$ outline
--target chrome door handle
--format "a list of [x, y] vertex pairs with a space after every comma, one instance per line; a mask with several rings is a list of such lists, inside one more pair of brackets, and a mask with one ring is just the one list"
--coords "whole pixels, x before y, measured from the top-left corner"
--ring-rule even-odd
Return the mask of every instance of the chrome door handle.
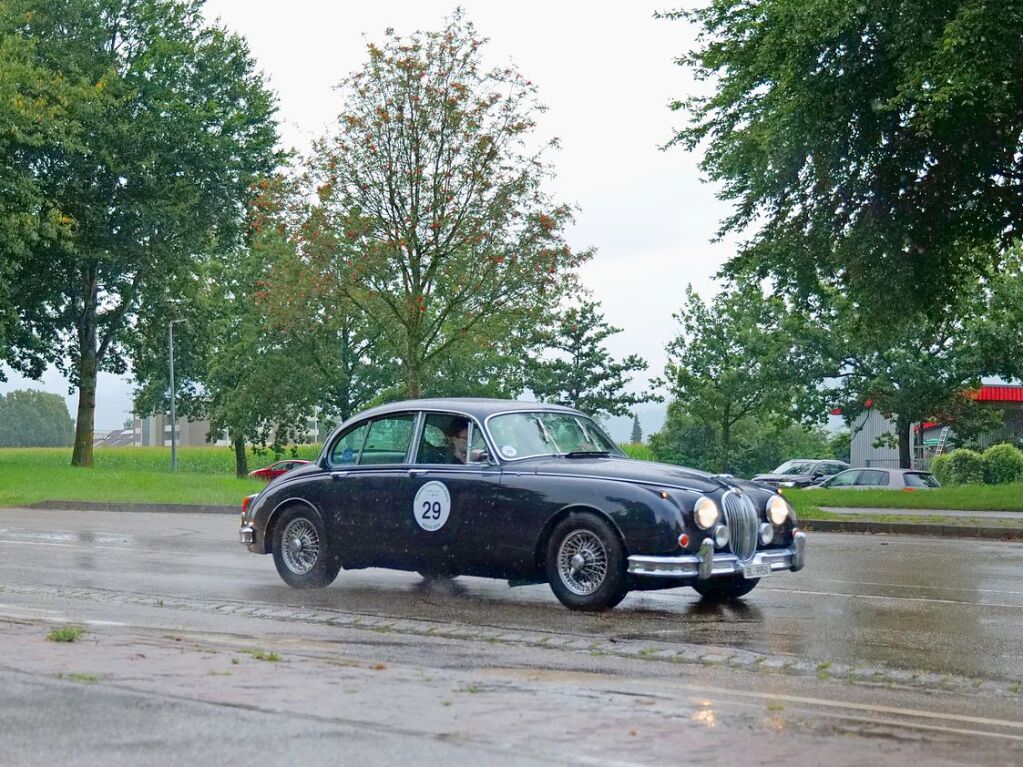
[[427, 469], [409, 469], [408, 473], [410, 477], [414, 477], [418, 476], [427, 475], [430, 471]]
[[348, 472], [340, 471], [338, 472], [331, 472], [331, 479], [336, 481], [344, 478], [348, 476]]

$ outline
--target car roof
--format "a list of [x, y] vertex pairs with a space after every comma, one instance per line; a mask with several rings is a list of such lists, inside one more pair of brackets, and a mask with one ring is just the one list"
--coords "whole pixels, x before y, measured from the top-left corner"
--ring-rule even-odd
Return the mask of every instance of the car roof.
[[511, 412], [538, 411], [580, 413], [575, 409], [562, 405], [514, 400], [479, 398], [429, 398], [407, 400], [385, 404], [360, 412], [352, 420], [411, 410], [429, 410], [450, 411], [467, 414], [481, 420], [497, 413]]

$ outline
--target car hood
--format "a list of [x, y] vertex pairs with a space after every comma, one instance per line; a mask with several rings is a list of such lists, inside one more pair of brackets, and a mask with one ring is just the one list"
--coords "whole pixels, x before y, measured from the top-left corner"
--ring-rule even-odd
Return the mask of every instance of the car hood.
[[576, 458], [552, 457], [525, 461], [517, 466], [513, 464], [507, 468], [546, 474], [573, 475], [681, 487], [702, 493], [712, 493], [734, 486], [741, 486], [742, 482], [720, 477], [694, 469], [674, 465], [622, 458]]
[[811, 475], [803, 474], [759, 474], [753, 477], [753, 481], [762, 482], [773, 482], [777, 483], [784, 482], [810, 482], [812, 479]]

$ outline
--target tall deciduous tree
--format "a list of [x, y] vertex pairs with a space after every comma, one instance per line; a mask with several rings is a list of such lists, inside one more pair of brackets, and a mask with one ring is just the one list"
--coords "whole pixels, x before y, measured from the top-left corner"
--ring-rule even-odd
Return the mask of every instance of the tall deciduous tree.
[[66, 447], [72, 443], [74, 427], [63, 398], [59, 395], [35, 390], [15, 390], [6, 395], [0, 395], [0, 447]]
[[68, 105], [78, 143], [40, 141], [32, 166], [40, 193], [70, 232], [64, 240], [35, 242], [19, 273], [18, 292], [21, 326], [29, 340], [20, 349], [57, 363], [80, 390], [73, 464], [91, 466], [97, 371], [125, 372], [124, 341], [139, 309], [181, 289], [196, 271], [197, 256], [228, 252], [238, 244], [247, 193], [254, 179], [272, 173], [278, 162], [274, 99], [265, 86], [242, 39], [204, 21], [199, 0], [12, 0], [4, 5], [0, 38], [30, 43], [37, 65], [75, 86], [82, 95]]
[[798, 419], [806, 388], [805, 378], [789, 326], [789, 314], [782, 299], [765, 296], [758, 284], [753, 283], [722, 292], [707, 304], [689, 285], [684, 306], [675, 317], [679, 324], [679, 335], [668, 345], [667, 384], [674, 401], [669, 410], [669, 424], [658, 440], [651, 436], [651, 446], [659, 445], [658, 456], [686, 455], [686, 445], [671, 446], [663, 434], [682, 434], [698, 428], [703, 435], [702, 465], [719, 472], [735, 472], [738, 458], [751, 442], [738, 434], [758, 428], [757, 424], [773, 420], [785, 427]]
[[48, 67], [29, 37], [9, 33], [25, 21], [26, 9], [18, 3], [0, 4], [0, 156], [3, 160], [0, 164], [0, 358], [32, 376], [40, 375], [44, 365], [34, 353], [39, 348], [19, 332], [16, 280], [32, 251], [43, 243], [53, 244], [69, 233], [70, 220], [60, 208], [58, 202], [47, 198], [39, 167], [43, 148], [63, 147], [67, 151], [78, 150], [79, 125], [72, 119], [72, 111], [87, 95], [87, 90], [71, 82], [60, 72]]
[[210, 258], [205, 263], [199, 279], [191, 284], [184, 304], [165, 307], [139, 320], [133, 348], [133, 371], [137, 381], [136, 406], [141, 412], [167, 412], [167, 322], [176, 317], [186, 321], [177, 327], [175, 342], [177, 403], [180, 416], [210, 421], [210, 437], [226, 433], [235, 450], [237, 475], [247, 473], [245, 444], [282, 451], [285, 445], [313, 436], [307, 428], [312, 415], [327, 421], [347, 418], [378, 395], [388, 377], [372, 357], [374, 342], [358, 315], [320, 303], [323, 284], [331, 275], [313, 271], [299, 258], [288, 225], [302, 209], [294, 189], [281, 178], [259, 182], [250, 212], [250, 232], [246, 246], [238, 249], [230, 259]]
[[549, 330], [538, 334], [536, 344], [542, 355], [529, 357], [526, 367], [526, 386], [539, 400], [567, 404], [589, 414], [602, 417], [628, 415], [631, 406], [658, 398], [649, 392], [635, 393], [626, 391], [634, 373], [645, 371], [648, 364], [638, 355], [629, 355], [621, 360], [615, 360], [606, 348], [606, 339], [622, 331], [605, 321], [596, 302], [584, 301], [579, 305], [567, 308], [558, 315], [556, 324]]
[[343, 274], [342, 297], [356, 306], [377, 330], [384, 355], [400, 360], [406, 396], [418, 397], [438, 371], [503, 339], [519, 335], [573, 286], [575, 268], [590, 254], [572, 252], [561, 235], [572, 214], [568, 207], [554, 203], [541, 188], [550, 171], [545, 146], [536, 149], [535, 123], [541, 111], [535, 86], [511, 68], [485, 69], [481, 62], [482, 39], [458, 11], [443, 30], [401, 38], [389, 30], [382, 45], [370, 45], [368, 63], [341, 84], [346, 100], [334, 135], [318, 144], [310, 163], [320, 202], [304, 231], [308, 257], [326, 254]]
[[754, 232], [726, 268], [733, 274], [773, 275], [785, 286], [810, 292], [822, 283], [843, 288], [879, 322], [878, 334], [944, 311], [961, 287], [996, 268], [999, 255], [1023, 233], [1023, 83], [1017, 64], [1023, 57], [1023, 2], [972, 0], [835, 0], [827, 3], [798, 0], [711, 0], [698, 8], [665, 14], [695, 24], [700, 34], [698, 47], [678, 60], [713, 85], [710, 94], [678, 101], [673, 107], [687, 112], [691, 122], [671, 143], [707, 148], [701, 167], [736, 209], [722, 225], [722, 233]]

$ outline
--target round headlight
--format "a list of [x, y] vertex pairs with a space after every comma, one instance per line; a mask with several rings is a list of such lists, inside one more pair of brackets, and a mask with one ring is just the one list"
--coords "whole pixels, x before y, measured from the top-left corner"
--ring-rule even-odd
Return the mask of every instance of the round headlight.
[[779, 526], [785, 523], [789, 516], [790, 512], [790, 508], [787, 501], [781, 496], [775, 495], [768, 501], [767, 508], [767, 515], [772, 524]]
[[702, 529], [707, 530], [714, 526], [718, 521], [720, 517], [720, 511], [716, 502], [712, 499], [702, 495], [696, 502], [694, 506], [694, 519], [697, 525]]

